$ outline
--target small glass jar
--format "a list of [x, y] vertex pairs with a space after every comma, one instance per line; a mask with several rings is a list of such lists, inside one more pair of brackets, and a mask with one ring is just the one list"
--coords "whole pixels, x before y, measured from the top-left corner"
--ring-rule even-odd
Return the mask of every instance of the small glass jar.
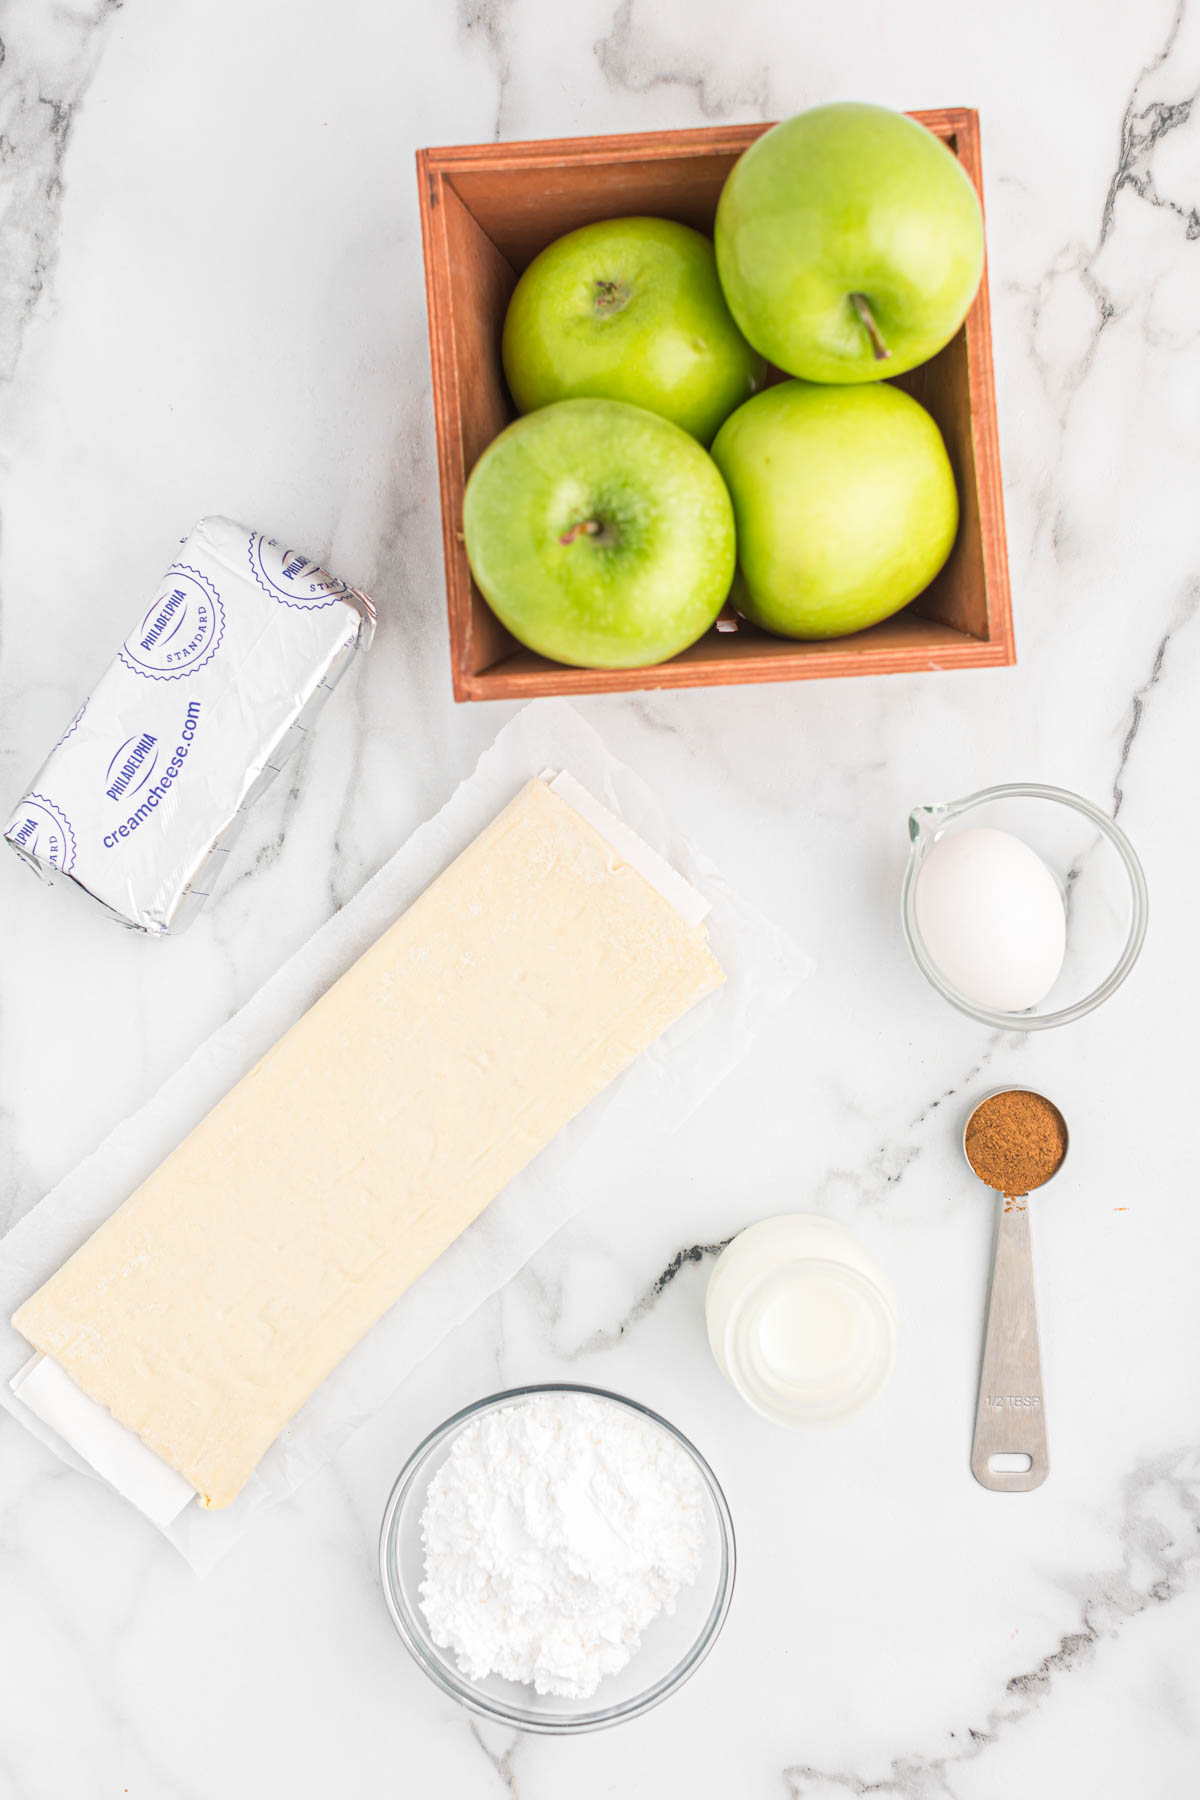
[[[1044, 784], [1005, 784], [976, 792], [958, 801], [917, 807], [908, 818], [910, 852], [901, 890], [902, 925], [911, 955], [928, 982], [945, 1000], [981, 1024], [997, 1030], [1030, 1031], [1056, 1027], [1083, 1018], [1117, 990], [1138, 960], [1147, 928], [1148, 898], [1145, 876], [1131, 842], [1112, 818], [1081, 796]], [[922, 937], [917, 918], [916, 897], [918, 878], [927, 856], [947, 833], [967, 826], [1000, 829], [1020, 838], [1046, 864], [1063, 895], [1067, 922], [1066, 953], [1062, 970], [1051, 991], [1037, 1007], [1018, 1013], [1002, 1012], [974, 1003], [944, 977]]]
[[797, 1213], [771, 1217], [749, 1227], [732, 1241], [717, 1260], [707, 1289], [706, 1316], [710, 1344], [719, 1368], [745, 1402], [768, 1419], [789, 1426], [821, 1426], [843, 1421], [867, 1406], [887, 1384], [895, 1362], [899, 1315], [892, 1285], [874, 1257], [850, 1229], [821, 1215]]

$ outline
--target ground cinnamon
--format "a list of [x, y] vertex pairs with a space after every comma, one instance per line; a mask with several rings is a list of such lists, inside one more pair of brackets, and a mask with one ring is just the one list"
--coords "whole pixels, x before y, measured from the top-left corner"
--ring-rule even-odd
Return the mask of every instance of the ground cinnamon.
[[974, 1172], [987, 1186], [1009, 1198], [1024, 1197], [1044, 1183], [1056, 1172], [1066, 1155], [1067, 1133], [1063, 1117], [1052, 1103], [1039, 1094], [1017, 1089], [994, 1095], [977, 1106], [968, 1123], [965, 1140], [966, 1155]]

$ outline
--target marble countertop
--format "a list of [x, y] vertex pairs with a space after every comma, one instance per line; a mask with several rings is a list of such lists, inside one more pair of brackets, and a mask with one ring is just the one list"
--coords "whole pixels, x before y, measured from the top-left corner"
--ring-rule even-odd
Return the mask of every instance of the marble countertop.
[[[599, 1196], [410, 1380], [401, 1406], [268, 1518], [203, 1582], [129, 1508], [0, 1417], [0, 1800], [197, 1800], [436, 1792], [470, 1800], [684, 1794], [720, 1800], [988, 1800], [1013, 1790], [1029, 1800], [1192, 1800], [1200, 1777], [1200, 1371], [1196, 1319], [1200, 1217], [1192, 1189], [1195, 814], [1197, 333], [1200, 293], [1200, 11], [1167, 1], [964, 8], [944, 0], [818, 8], [709, 0], [463, 0], [441, 3], [83, 0], [11, 10], [0, 69], [0, 785], [14, 796], [107, 658], [173, 542], [202, 511], [229, 511], [301, 542], [378, 597], [382, 624], [371, 656], [331, 706], [303, 759], [254, 812], [218, 900], [185, 938], [157, 945], [57, 905], [9, 856], [0, 860], [0, 1229], [13, 1222], [157, 1085], [441, 803], [512, 710], [451, 703], [413, 151], [422, 144], [769, 119], [834, 96], [916, 107], [971, 103], [982, 115], [998, 395], [1019, 662], [1015, 670], [591, 700], [579, 708], [735, 882], [815, 954], [818, 971], [696, 1123]], [[376, 1528], [395, 1471], [417, 1438], [455, 1406], [499, 1386], [557, 1376], [613, 1386], [663, 1410], [696, 1438], [725, 1482], [740, 1533], [740, 1582], [724, 1637], [692, 1683], [647, 1719], [575, 1746], [484, 1729], [429, 1686], [393, 1634], [375, 1579]], [[997, 1037], [942, 1006], [907, 963], [894, 914], [909, 806], [1015, 778], [1059, 782], [1116, 811], [1145, 858], [1154, 910], [1136, 975], [1104, 1009], [1063, 1033]], [[702, 1339], [702, 1293], [713, 1246], [758, 1216], [788, 1207], [821, 1209], [860, 1230], [898, 1284], [905, 1328], [893, 1387], [862, 1421], [829, 1435], [788, 1435], [753, 1417], [719, 1379]], [[1073, 1160], [1037, 1220], [1054, 1473], [1034, 1495], [986, 1494], [967, 1469], [991, 1224], [957, 1157], [955, 1134], [969, 1098], [1010, 1079], [1043, 1086], [1070, 1118]]]

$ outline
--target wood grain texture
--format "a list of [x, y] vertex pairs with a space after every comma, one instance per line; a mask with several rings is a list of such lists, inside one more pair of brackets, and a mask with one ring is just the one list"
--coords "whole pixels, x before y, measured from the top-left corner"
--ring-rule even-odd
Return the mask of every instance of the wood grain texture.
[[[776, 639], [741, 621], [736, 631], [714, 630], [670, 662], [643, 670], [595, 671], [559, 666], [518, 646], [492, 613], [472, 579], [461, 536], [462, 494], [474, 460], [515, 413], [504, 384], [498, 351], [505, 307], [520, 272], [547, 243], [585, 222], [639, 213], [671, 217], [711, 233], [719, 191], [740, 154], [770, 126], [753, 124], [680, 131], [427, 149], [417, 152], [454, 692], [463, 701], [1003, 666], [1015, 662], [993, 376], [986, 271], [964, 327], [936, 358], [897, 381], [929, 409], [943, 432], [959, 488], [962, 515], [956, 547], [936, 580], [903, 613], [865, 632], [818, 644]], [[972, 110], [953, 108], [912, 115], [948, 145], [983, 198], [978, 119]]]

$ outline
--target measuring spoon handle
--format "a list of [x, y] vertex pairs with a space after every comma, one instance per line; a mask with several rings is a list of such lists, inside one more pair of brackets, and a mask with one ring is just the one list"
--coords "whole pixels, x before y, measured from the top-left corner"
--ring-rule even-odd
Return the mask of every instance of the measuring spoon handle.
[[[1050, 1471], [1038, 1326], [1029, 1199], [1004, 1199], [999, 1201], [994, 1256], [971, 1464], [972, 1474], [983, 1487], [1000, 1492], [1027, 1492], [1041, 1485]], [[1025, 1470], [998, 1470], [990, 1467], [993, 1455], [1028, 1455], [1031, 1465]]]

